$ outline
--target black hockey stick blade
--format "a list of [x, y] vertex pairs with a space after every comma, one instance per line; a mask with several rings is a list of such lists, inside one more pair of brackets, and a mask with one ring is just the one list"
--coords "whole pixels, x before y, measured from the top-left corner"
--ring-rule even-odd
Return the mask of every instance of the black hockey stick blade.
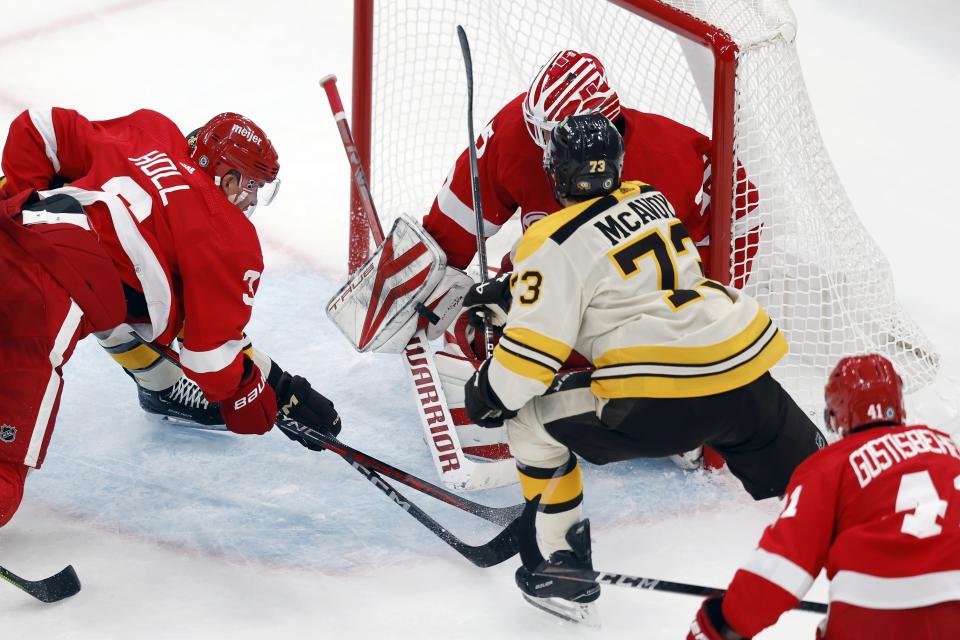
[[[557, 579], [565, 579], [578, 582], [593, 583], [646, 590], [653, 590], [705, 597], [724, 594], [725, 590], [705, 586], [630, 575], [599, 571], [579, 570], [553, 566], [549, 566], [544, 570], [536, 574]], [[799, 610], [817, 613], [827, 613], [827, 605], [822, 603], [807, 601], [801, 601], [795, 608]]]
[[523, 508], [521, 504], [504, 507], [497, 507], [480, 504], [461, 496], [370, 456], [347, 445], [330, 434], [312, 429], [292, 420], [282, 418], [277, 421], [277, 427], [287, 433], [295, 434], [342, 457], [350, 463], [357, 463], [413, 488], [445, 503], [501, 526], [507, 526], [519, 516]]
[[46, 603], [53, 603], [72, 596], [79, 592], [81, 588], [81, 583], [73, 567], [70, 565], [54, 575], [37, 581], [28, 581], [0, 566], [0, 578], [6, 581], [39, 600]]
[[416, 505], [410, 502], [374, 471], [356, 462], [343, 458], [370, 482], [390, 498], [398, 506], [417, 520], [454, 550], [478, 567], [485, 568], [499, 564], [514, 556], [518, 552], [516, 530], [518, 525], [514, 522], [509, 525], [490, 541], [482, 545], [476, 546], [469, 545], [461, 540], [431, 517]]

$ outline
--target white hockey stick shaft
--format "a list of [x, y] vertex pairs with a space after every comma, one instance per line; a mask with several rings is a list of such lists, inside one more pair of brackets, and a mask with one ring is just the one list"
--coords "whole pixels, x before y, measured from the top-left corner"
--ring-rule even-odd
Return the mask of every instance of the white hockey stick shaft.
[[[416, 394], [418, 413], [426, 442], [441, 480], [449, 488], [459, 490], [475, 490], [505, 486], [518, 481], [513, 458], [486, 463], [477, 463], [466, 458], [461, 446], [430, 348], [424, 330], [419, 330], [405, 348], [402, 355]], [[353, 169], [352, 177], [357, 188], [377, 244], [383, 243], [382, 228], [366, 180], [366, 175], [354, 143], [336, 84], [336, 76], [330, 75], [319, 81], [327, 96]]]

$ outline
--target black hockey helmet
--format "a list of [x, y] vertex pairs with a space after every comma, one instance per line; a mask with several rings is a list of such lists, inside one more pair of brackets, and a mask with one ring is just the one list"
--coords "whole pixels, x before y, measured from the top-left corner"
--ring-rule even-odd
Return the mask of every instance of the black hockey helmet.
[[561, 197], [576, 200], [581, 200], [607, 194], [619, 187], [624, 154], [623, 138], [613, 124], [605, 117], [597, 113], [567, 116], [555, 127], [544, 153], [543, 166], [552, 186], [555, 199], [559, 202]]

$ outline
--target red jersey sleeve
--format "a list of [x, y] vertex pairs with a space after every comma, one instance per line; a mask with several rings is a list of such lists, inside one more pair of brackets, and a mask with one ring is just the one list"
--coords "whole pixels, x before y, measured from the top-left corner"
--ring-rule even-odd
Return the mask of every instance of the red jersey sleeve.
[[43, 190], [49, 188], [55, 177], [60, 176], [68, 181], [80, 178], [90, 170], [91, 160], [88, 151], [88, 141], [94, 130], [94, 125], [83, 116], [73, 110], [54, 107], [33, 109], [21, 113], [11, 124], [2, 157], [2, 168], [7, 181], [4, 188], [7, 195], [27, 189]]
[[255, 229], [239, 210], [225, 202], [211, 203], [212, 215], [189, 218], [189, 212], [182, 212], [171, 225], [177, 246], [184, 318], [181, 362], [191, 379], [196, 381], [210, 401], [220, 401], [235, 394], [243, 373], [243, 349], [248, 343], [244, 335], [263, 268], [262, 256]]
[[[429, 212], [423, 219], [423, 226], [445, 251], [449, 265], [461, 269], [467, 267], [476, 253], [477, 243], [469, 154], [466, 148], [460, 155], [434, 201]], [[519, 206], [517, 199], [507, 188], [503, 173], [502, 153], [509, 153], [510, 141], [503, 139], [512, 135], [513, 127], [507, 125], [509, 110], [519, 110], [519, 105], [515, 99], [494, 116], [476, 142], [480, 194], [484, 217], [484, 236], [491, 237], [513, 215]]]
[[786, 611], [795, 607], [806, 593], [825, 565], [833, 535], [840, 473], [825, 469], [822, 463], [827, 461], [823, 456], [816, 454], [797, 469], [788, 487], [784, 507], [778, 519], [765, 530], [758, 547], [735, 575], [724, 598], [723, 613], [733, 630], [750, 638], [772, 624]]
[[[763, 226], [756, 211], [759, 204], [759, 194], [757, 188], [749, 179], [742, 163], [737, 159], [734, 180], [734, 205], [735, 219], [732, 231], [733, 246], [731, 252], [731, 260], [733, 267], [730, 283], [737, 288], [744, 288], [752, 269], [752, 263], [759, 246], [759, 239]], [[713, 208], [710, 195], [712, 191], [712, 168], [710, 161], [712, 142], [707, 138], [703, 138], [697, 145], [706, 162], [700, 206], [700, 218], [689, 231], [698, 246], [703, 262], [704, 273], [711, 275], [712, 252], [710, 242], [710, 223]]]

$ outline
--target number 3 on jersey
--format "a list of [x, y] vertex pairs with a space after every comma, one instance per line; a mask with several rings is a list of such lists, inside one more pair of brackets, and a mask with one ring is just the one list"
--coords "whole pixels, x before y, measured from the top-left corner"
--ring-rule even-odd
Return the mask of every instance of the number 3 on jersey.
[[534, 270], [527, 270], [519, 274], [514, 274], [510, 281], [510, 286], [511, 290], [520, 282], [526, 286], [526, 290], [523, 294], [516, 298], [521, 305], [531, 305], [535, 303], [539, 300], [543, 281], [543, 277], [540, 271]]

